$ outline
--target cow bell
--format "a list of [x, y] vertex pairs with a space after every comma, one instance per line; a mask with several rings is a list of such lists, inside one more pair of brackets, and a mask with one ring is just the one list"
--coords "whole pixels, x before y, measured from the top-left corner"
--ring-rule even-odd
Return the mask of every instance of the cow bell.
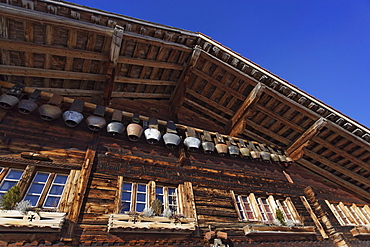
[[37, 89], [30, 95], [29, 99], [24, 99], [19, 102], [18, 107], [18, 111], [23, 114], [29, 114], [34, 111], [38, 108], [38, 105], [35, 103], [40, 96], [41, 91], [38, 89]]
[[265, 146], [261, 144], [258, 144], [261, 150], [260, 151], [260, 155], [263, 161], [270, 161], [271, 157], [271, 155], [267, 150]]
[[164, 134], [163, 139], [166, 147], [170, 149], [173, 149], [177, 147], [180, 143], [181, 142], [181, 138], [177, 135], [176, 126], [173, 121], [168, 121], [167, 124], [167, 132], [168, 133]]
[[46, 121], [50, 121], [56, 119], [60, 117], [62, 113], [62, 111], [60, 108], [60, 106], [63, 100], [63, 97], [59, 95], [54, 94], [50, 99], [47, 104], [45, 104], [41, 106], [38, 108], [40, 115], [41, 118]]
[[4, 109], [9, 109], [18, 104], [19, 102], [18, 96], [20, 95], [23, 89], [23, 86], [21, 85], [14, 85], [6, 94], [2, 94], [0, 97], [0, 107]]
[[107, 125], [107, 130], [108, 134], [112, 135], [113, 136], [119, 135], [119, 134], [123, 133], [123, 132], [125, 128], [121, 121], [122, 121], [122, 111], [118, 110], [114, 110], [113, 113], [112, 118], [112, 122]]
[[199, 149], [201, 143], [200, 138], [199, 140], [196, 136], [196, 133], [194, 129], [189, 127], [187, 129], [187, 136], [184, 141], [184, 145], [187, 147], [190, 152], [197, 152]]
[[75, 99], [72, 104], [71, 108], [63, 113], [63, 119], [65, 123], [68, 127], [75, 127], [80, 123], [81, 123], [84, 117], [81, 112], [83, 111], [84, 102], [80, 100]]
[[250, 150], [242, 139], [239, 138], [238, 140], [239, 144], [238, 143], [239, 147], [239, 150], [243, 158], [246, 158], [251, 156], [250, 154]]
[[139, 114], [134, 114], [133, 118], [132, 119], [132, 123], [129, 124], [126, 129], [129, 140], [134, 141], [138, 141], [140, 138], [143, 132], [143, 128], [138, 124], [140, 123]]
[[149, 128], [145, 129], [144, 134], [146, 139], [149, 144], [157, 144], [161, 138], [161, 134], [159, 130], [158, 129], [158, 120], [153, 118], [149, 118]]
[[228, 143], [228, 149], [230, 156], [234, 157], [238, 157], [240, 153], [239, 149], [234, 139], [229, 136], [228, 135], [228, 140], [227, 145]]
[[220, 156], [225, 156], [228, 152], [228, 148], [224, 141], [223, 136], [218, 133], [216, 133], [215, 143], [216, 143], [215, 147], [217, 151]]
[[202, 140], [202, 145], [204, 152], [204, 153], [208, 154], [214, 152], [215, 148], [215, 144], [213, 143], [212, 138], [209, 132], [207, 131], [203, 131]]
[[103, 117], [105, 113], [105, 107], [103, 106], [101, 106], [97, 105], [94, 111], [94, 115], [89, 116], [86, 120], [88, 127], [91, 131], [99, 131], [106, 126], [106, 121]]
[[260, 152], [259, 152], [251, 141], [249, 141], [249, 144], [252, 149], [250, 152], [252, 158], [255, 159], [259, 159], [261, 157]]

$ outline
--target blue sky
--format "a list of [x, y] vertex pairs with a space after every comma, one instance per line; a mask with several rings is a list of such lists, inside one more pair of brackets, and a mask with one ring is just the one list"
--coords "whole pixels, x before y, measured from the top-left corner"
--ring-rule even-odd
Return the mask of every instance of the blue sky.
[[104, 1], [74, 0], [72, 2], [90, 7], [187, 30], [203, 33], [249, 59], [346, 115], [364, 125], [370, 128], [370, 0], [215, 0], [187, 1], [165, 0], [108, 0]]

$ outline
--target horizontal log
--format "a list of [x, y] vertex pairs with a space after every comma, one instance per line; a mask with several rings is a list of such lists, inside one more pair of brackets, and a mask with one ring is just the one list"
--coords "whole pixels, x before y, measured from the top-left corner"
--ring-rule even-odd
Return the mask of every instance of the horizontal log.
[[106, 79], [105, 75], [86, 73], [68, 71], [54, 70], [35, 68], [19, 66], [5, 65], [0, 65], [0, 74], [7, 75], [24, 76], [31, 77], [29, 76], [35, 77], [50, 78], [59, 79], [82, 80], [101, 81], [105, 81]]
[[182, 70], [183, 70], [183, 65], [165, 62], [156, 61], [143, 59], [126, 57], [120, 56], [118, 59], [118, 63], [128, 64], [133, 65], [143, 66], [159, 68], [165, 69]]
[[158, 80], [148, 79], [134, 78], [130, 78], [122, 76], [116, 76], [114, 80], [115, 83], [126, 83], [130, 84], [147, 85], [151, 85], [156, 86], [154, 85], [161, 86], [176, 86], [178, 82], [172, 81]]

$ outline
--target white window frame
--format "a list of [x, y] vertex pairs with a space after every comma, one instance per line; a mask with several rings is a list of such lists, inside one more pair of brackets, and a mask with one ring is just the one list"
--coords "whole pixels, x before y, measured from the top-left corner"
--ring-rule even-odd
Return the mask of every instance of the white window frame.
[[338, 221], [342, 226], [370, 226], [370, 209], [368, 205], [360, 206], [354, 204], [348, 205], [343, 204], [343, 202], [335, 203], [330, 203], [329, 201], [325, 200], [326, 203]]
[[[248, 196], [244, 195], [235, 195], [233, 191], [232, 192], [235, 206], [239, 216], [240, 220], [251, 222], [262, 222], [266, 224], [271, 224], [276, 218], [276, 209], [280, 209], [283, 214], [285, 222], [288, 220], [292, 220], [295, 225], [301, 225], [301, 219], [292, 202], [290, 198], [281, 199], [275, 200], [273, 196], [263, 197], [255, 197], [254, 193], [250, 193]], [[248, 216], [246, 212], [252, 212], [253, 218]], [[251, 210], [247, 210], [245, 206], [246, 201]], [[283, 205], [286, 209], [284, 211]], [[266, 216], [270, 215], [270, 217]]]
[[[6, 174], [2, 180], [0, 184], [0, 189], [4, 183], [4, 182], [9, 181], [16, 182], [15, 185], [17, 185], [22, 177], [24, 172], [25, 171], [21, 169], [11, 168], [7, 169], [9, 170], [5, 170], [2, 166], [2, 172], [6, 172]], [[8, 177], [11, 172], [12, 171], [21, 171], [22, 173], [20, 178], [18, 179], [12, 179], [8, 178]], [[4, 191], [0, 191], [0, 194], [3, 195], [8, 191], [2, 190]]]

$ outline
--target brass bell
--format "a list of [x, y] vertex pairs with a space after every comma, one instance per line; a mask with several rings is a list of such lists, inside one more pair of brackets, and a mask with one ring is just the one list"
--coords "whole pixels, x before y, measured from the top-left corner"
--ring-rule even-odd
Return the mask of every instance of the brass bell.
[[260, 155], [263, 161], [270, 161], [271, 157], [271, 155], [264, 146], [265, 145], [259, 144], [257, 145], [260, 147], [261, 151], [260, 150]]
[[129, 124], [126, 129], [129, 140], [134, 141], [138, 141], [140, 138], [143, 132], [143, 128], [138, 124], [140, 123], [139, 114], [135, 113], [132, 119], [132, 123]]
[[106, 120], [102, 117], [104, 117], [106, 107], [97, 105], [95, 109], [93, 115], [89, 116], [86, 120], [88, 127], [91, 131], [99, 131], [103, 128], [104, 128], [106, 124]]
[[24, 99], [19, 102], [18, 107], [18, 111], [23, 114], [29, 114], [34, 111], [38, 108], [38, 106], [35, 102], [37, 101], [40, 96], [41, 91], [38, 89], [36, 89], [29, 97], [28, 99]]
[[249, 141], [249, 145], [251, 148], [251, 149], [250, 153], [252, 158], [254, 159], [258, 159], [262, 156], [260, 156], [260, 152], [257, 150], [252, 141]]
[[251, 156], [250, 151], [250, 150], [242, 139], [239, 138], [238, 141], [239, 150], [243, 158], [249, 158]]
[[228, 143], [228, 148], [229, 154], [233, 157], [238, 157], [240, 155], [240, 151], [238, 146], [237, 145], [235, 141], [232, 137], [228, 136], [228, 140], [227, 145]]
[[60, 108], [61, 105], [64, 98], [63, 96], [58, 95], [54, 94], [50, 99], [47, 104], [44, 104], [42, 105], [38, 108], [39, 112], [41, 118], [46, 121], [50, 121], [56, 119], [60, 117], [62, 113], [62, 111]]
[[111, 124], [110, 122], [107, 126], [107, 131], [111, 136], [115, 136], [120, 134], [123, 133], [125, 127], [124, 126], [121, 121], [122, 121], [122, 111], [118, 110], [114, 110], [113, 112]]
[[80, 123], [81, 123], [84, 117], [81, 112], [83, 111], [84, 103], [83, 101], [76, 99], [75, 98], [71, 106], [70, 110], [65, 111], [63, 114], [63, 119], [65, 123], [68, 127], [75, 127]]
[[220, 156], [225, 156], [228, 152], [228, 147], [225, 143], [224, 139], [223, 139], [222, 135], [221, 135], [218, 133], [216, 133], [216, 138], [214, 139], [216, 144], [215, 147], [217, 151]]

